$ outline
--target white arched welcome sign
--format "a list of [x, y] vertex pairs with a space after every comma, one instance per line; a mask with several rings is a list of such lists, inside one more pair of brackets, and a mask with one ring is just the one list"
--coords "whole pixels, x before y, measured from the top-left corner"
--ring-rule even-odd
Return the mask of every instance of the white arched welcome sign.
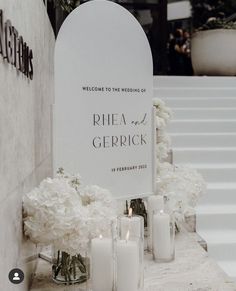
[[95, 0], [86, 3], [74, 10], [63, 23], [56, 42], [55, 55], [55, 94], [54, 119], [54, 168], [63, 167], [66, 171], [74, 173], [80, 172], [84, 184], [95, 184], [108, 189], [118, 198], [148, 196], [153, 192], [154, 178], [154, 154], [152, 100], [153, 92], [152, 60], [150, 48], [145, 34], [138, 22], [127, 10], [112, 2]]

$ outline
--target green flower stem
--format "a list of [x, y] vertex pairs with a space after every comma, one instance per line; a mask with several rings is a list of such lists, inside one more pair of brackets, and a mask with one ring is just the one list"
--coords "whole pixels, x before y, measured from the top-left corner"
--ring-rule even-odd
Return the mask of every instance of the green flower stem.
[[65, 252], [58, 251], [55, 263], [52, 268], [53, 272], [53, 277], [55, 281], [63, 283], [67, 285], [73, 284], [73, 282], [82, 282], [86, 281], [88, 277], [86, 265], [85, 260], [87, 260], [80, 255], [80, 254], [72, 256]]

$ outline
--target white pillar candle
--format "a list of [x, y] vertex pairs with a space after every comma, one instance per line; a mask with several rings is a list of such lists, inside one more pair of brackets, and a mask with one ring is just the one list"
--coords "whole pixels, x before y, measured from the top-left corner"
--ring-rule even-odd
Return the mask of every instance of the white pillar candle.
[[122, 240], [118, 240], [117, 243], [117, 291], [138, 291], [139, 279], [139, 251], [138, 242], [136, 241]]
[[92, 290], [95, 291], [111, 291], [113, 287], [113, 275], [112, 244], [112, 240], [109, 238], [105, 238], [99, 237], [101, 238], [96, 238], [92, 239], [91, 244], [91, 253], [92, 275]]
[[163, 196], [159, 195], [153, 195], [149, 197], [148, 196], [147, 207], [148, 212], [147, 214], [148, 232], [149, 237], [148, 240], [148, 250], [151, 251], [152, 249], [152, 230], [153, 226], [152, 225], [153, 219], [153, 215], [154, 211], [159, 211], [164, 209], [164, 201]]
[[161, 211], [156, 214], [153, 215], [153, 251], [154, 259], [167, 260], [171, 259], [171, 245], [170, 224], [170, 215], [166, 213], [163, 212], [165, 211]]
[[129, 215], [127, 216], [123, 216], [119, 217], [120, 235], [120, 239], [123, 240], [127, 240], [127, 236], [128, 237], [130, 241], [138, 241], [139, 253], [139, 266], [138, 264], [139, 271], [139, 276], [138, 274], [139, 281], [139, 285], [138, 285], [141, 289], [143, 286], [143, 268], [144, 242], [144, 221], [143, 217], [139, 216], [132, 216], [132, 208], [130, 208], [129, 211]]

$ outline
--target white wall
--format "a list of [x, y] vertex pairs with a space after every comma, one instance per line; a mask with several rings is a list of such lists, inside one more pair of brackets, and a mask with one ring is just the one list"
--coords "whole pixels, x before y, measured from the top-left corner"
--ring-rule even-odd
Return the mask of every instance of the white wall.
[[[41, 180], [52, 173], [51, 128], [52, 119], [51, 114], [51, 106], [54, 96], [53, 70], [54, 38], [53, 32], [42, 0], [0, 0], [0, 7], [3, 11], [5, 21], [9, 19], [33, 51], [34, 77], [33, 81], [29, 81], [23, 74], [19, 74], [13, 66], [3, 61], [0, 54], [0, 206], [0, 289], [8, 291], [26, 291], [28, 287], [28, 279], [34, 268], [36, 249], [34, 245], [26, 241], [22, 235], [22, 195], [38, 185]], [[27, 277], [24, 284], [14, 285], [8, 281], [8, 270], [18, 267], [25, 271]]]

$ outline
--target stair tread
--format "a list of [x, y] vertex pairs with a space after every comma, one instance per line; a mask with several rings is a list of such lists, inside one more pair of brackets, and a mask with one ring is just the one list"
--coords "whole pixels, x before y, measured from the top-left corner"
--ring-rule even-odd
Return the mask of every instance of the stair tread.
[[227, 150], [232, 151], [236, 151], [236, 147], [209, 147], [203, 146], [205, 147], [177, 147], [173, 146], [172, 149], [174, 151], [197, 151], [195, 150], [202, 151], [225, 151]]
[[222, 269], [228, 274], [228, 276], [235, 278], [236, 278], [236, 262], [234, 261], [219, 261], [217, 262]]
[[165, 98], [161, 98], [162, 100], [166, 102], [167, 106], [168, 106], [175, 109], [178, 108], [201, 108], [203, 109], [207, 107], [214, 108], [227, 108], [236, 107], [236, 98], [234, 97], [218, 98], [206, 97], [200, 98], [191, 97], [193, 98], [180, 97], [172, 98], [167, 97]]
[[203, 133], [195, 132], [191, 132], [187, 133], [170, 133], [171, 136], [187, 136], [185, 135], [190, 136], [210, 136], [208, 135], [213, 136], [236, 136], [236, 132], [201, 132]]
[[236, 204], [208, 204], [204, 205], [200, 205], [196, 207], [197, 214], [234, 214], [234, 212], [236, 216]]
[[208, 135], [217, 136], [232, 136], [230, 135], [235, 136], [236, 134], [236, 132], [182, 132], [178, 133], [174, 132], [169, 134], [172, 136], [187, 136], [185, 135], [190, 136], [210, 136]]
[[208, 189], [235, 189], [236, 191], [236, 183], [208, 183], [207, 186]]
[[183, 165], [189, 167], [189, 168], [198, 169], [236, 169], [236, 164], [234, 163], [218, 163], [212, 164], [214, 163], [193, 163], [189, 164], [187, 163], [178, 163], [177, 166], [179, 165]]
[[[236, 100], [236, 98], [232, 96], [220, 97], [215, 97], [213, 100], [212, 97], [204, 96], [200, 96], [202, 97], [191, 97], [190, 101], [191, 100], [204, 100], [208, 99], [213, 101], [216, 100], [226, 100], [224, 99], [232, 100]], [[176, 97], [162, 96], [163, 100], [169, 100], [175, 98], [175, 100], [189, 100], [189, 97]], [[154, 99], [156, 98], [155, 96]]]
[[171, 122], [177, 122], [175, 123], [184, 122], [192, 122], [190, 123], [197, 122], [199, 123], [208, 122], [212, 123], [217, 122], [222, 122], [226, 123], [231, 122], [236, 122], [236, 119], [224, 119], [216, 118], [218, 119], [213, 118], [215, 119], [172, 119]]
[[236, 110], [236, 107], [203, 107], [205, 108], [199, 107], [190, 107], [186, 106], [188, 107], [171, 107], [171, 109], [172, 111], [179, 110], [177, 111], [182, 110], [199, 111], [197, 110], [202, 111], [212, 111], [227, 110], [232, 111]]
[[201, 230], [199, 230], [197, 231], [200, 236], [205, 240], [206, 240], [208, 244], [229, 244], [236, 243], [236, 230], [214, 230], [208, 229], [207, 231]]
[[154, 76], [153, 81], [154, 87], [167, 87], [176, 88], [176, 90], [180, 87], [188, 87], [193, 88], [201, 86], [201, 88], [205, 89], [206, 88], [215, 88], [215, 87], [224, 89], [230, 87], [235, 87], [235, 77], [229, 76], [176, 76]]

